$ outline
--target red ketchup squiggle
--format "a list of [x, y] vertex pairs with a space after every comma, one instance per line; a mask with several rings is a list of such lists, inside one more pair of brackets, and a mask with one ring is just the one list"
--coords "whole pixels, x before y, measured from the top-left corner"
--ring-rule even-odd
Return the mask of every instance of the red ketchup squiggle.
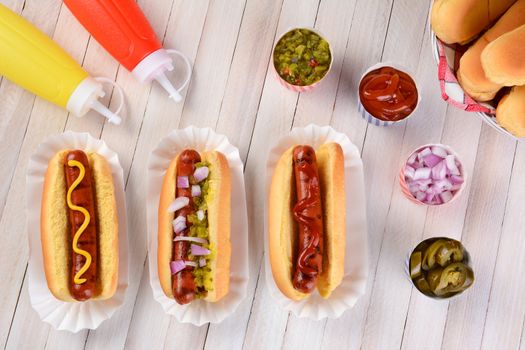
[[294, 288], [299, 291], [305, 293], [310, 293], [315, 289], [318, 276], [322, 271], [322, 259], [323, 243], [322, 241], [323, 227], [320, 186], [316, 163], [315, 152], [310, 146], [298, 146], [294, 151], [294, 157], [295, 179], [297, 191], [297, 202], [293, 209], [294, 220], [298, 222], [299, 226], [298, 247], [297, 246], [298, 255], [296, 259], [295, 270], [293, 281]]

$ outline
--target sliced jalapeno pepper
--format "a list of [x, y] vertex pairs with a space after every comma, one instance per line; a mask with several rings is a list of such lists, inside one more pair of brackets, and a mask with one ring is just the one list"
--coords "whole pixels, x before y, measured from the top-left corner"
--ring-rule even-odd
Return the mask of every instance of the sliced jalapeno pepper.
[[410, 275], [413, 279], [418, 277], [423, 274], [422, 273], [421, 267], [422, 259], [422, 253], [420, 252], [415, 252], [411, 255], [410, 260]]
[[435, 267], [436, 257], [442, 248], [446, 245], [447, 241], [443, 239], [438, 239], [438, 240], [432, 243], [424, 252], [423, 260], [422, 264], [422, 268], [427, 271]]

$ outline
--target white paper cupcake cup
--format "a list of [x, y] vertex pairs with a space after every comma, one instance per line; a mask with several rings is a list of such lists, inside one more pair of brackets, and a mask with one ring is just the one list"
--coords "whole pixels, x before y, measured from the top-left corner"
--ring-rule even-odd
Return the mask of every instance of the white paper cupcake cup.
[[421, 205], [434, 207], [439, 206], [444, 206], [449, 205], [455, 201], [463, 192], [467, 182], [468, 178], [467, 172], [463, 166], [461, 159], [456, 152], [452, 150], [449, 146], [442, 144], [435, 143], [437, 144], [426, 144], [417, 148], [411, 152], [407, 158], [407, 160], [415, 153], [420, 151], [428, 147], [437, 146], [443, 148], [450, 154], [454, 155], [459, 164], [458, 167], [463, 178], [463, 182], [459, 190], [458, 189], [452, 198], [449, 202], [438, 204], [430, 204], [420, 201], [412, 195], [410, 191], [407, 183], [405, 179], [404, 171], [407, 161], [405, 161], [401, 167], [399, 174], [399, 182], [401, 190], [405, 197], [414, 203]]
[[418, 94], [418, 98], [417, 103], [413, 111], [406, 117], [400, 120], [396, 121], [387, 121], [380, 119], [369, 113], [361, 102], [359, 91], [358, 87], [357, 93], [358, 111], [362, 118], [370, 124], [377, 126], [383, 126], [381, 127], [389, 126], [403, 122], [407, 120], [416, 114], [418, 108], [421, 103], [421, 91], [417, 82], [415, 78], [415, 74], [405, 67], [397, 63], [391, 62], [382, 62], [374, 65], [368, 68], [362, 75], [359, 81], [359, 86], [364, 77], [370, 72], [384, 67], [391, 67], [399, 71], [401, 71], [407, 74], [411, 77], [415, 84]]
[[[70, 131], [64, 133], [51, 136], [41, 143], [29, 161], [26, 179], [27, 220], [29, 248], [28, 287], [31, 305], [43, 321], [50, 324], [55, 329], [76, 332], [85, 329], [96, 329], [104, 320], [109, 319], [124, 302], [125, 294], [128, 284], [128, 243], [123, 171], [116, 153], [107, 147], [106, 142], [93, 138], [89, 133], [78, 133]], [[118, 214], [119, 232], [119, 261], [117, 290], [109, 300], [90, 300], [83, 302], [66, 302], [56, 299], [49, 290], [45, 276], [40, 233], [40, 210], [45, 174], [47, 170], [49, 160], [59, 151], [65, 149], [78, 149], [95, 152], [105, 157], [109, 164], [114, 182]]]
[[[147, 219], [148, 229], [148, 252], [150, 283], [155, 300], [160, 303], [166, 313], [172, 315], [180, 322], [189, 323], [199, 326], [209, 322], [218, 324], [235, 311], [246, 295], [249, 276], [248, 263], [248, 226], [243, 169], [243, 164], [237, 148], [230, 144], [226, 136], [215, 133], [211, 128], [198, 128], [191, 126], [181, 130], [174, 130], [162, 139], [150, 155], [148, 165]], [[173, 299], [167, 297], [162, 290], [158, 276], [157, 255], [157, 240], [158, 208], [161, 188], [166, 171], [170, 163], [175, 156], [186, 148], [192, 148], [199, 152], [215, 150], [220, 152], [226, 157], [231, 173], [232, 190], [231, 195], [231, 216], [236, 219], [231, 221], [231, 248], [230, 280], [229, 293], [219, 301], [213, 303], [202, 300], [195, 300], [186, 305], [180, 305]]]
[[[277, 80], [281, 85], [290, 90], [296, 92], [306, 92], [314, 90], [325, 78], [329, 75], [333, 65], [334, 59], [333, 51], [329, 42], [324, 35], [314, 28], [308, 27], [294, 27], [284, 32], [276, 41], [272, 50], [271, 64], [274, 75]], [[286, 34], [296, 29], [306, 29], [315, 33], [328, 42], [329, 47], [331, 56], [331, 61], [328, 69], [325, 75], [319, 80], [313, 84], [304, 86], [296, 85], [291, 84], [281, 77], [278, 72], [276, 67], [275, 67], [273, 55], [276, 47], [279, 42]]]
[[440, 302], [449, 301], [460, 297], [471, 289], [472, 285], [468, 288], [462, 292], [456, 294], [452, 296], [446, 298], [442, 298], [425, 294], [418, 289], [412, 280], [410, 273], [410, 258], [413, 252], [419, 244], [427, 240], [432, 239], [437, 239], [441, 238], [458, 241], [462, 244], [464, 251], [465, 259], [463, 260], [468, 262], [467, 263], [470, 267], [471, 258], [470, 254], [461, 242], [461, 241], [452, 238], [440, 236], [438, 237], [434, 237], [428, 238], [420, 242], [409, 251], [406, 258], [405, 263], [405, 271], [406, 277], [408, 281], [414, 288], [416, 290], [422, 295], [433, 300]]
[[338, 318], [347, 310], [353, 307], [359, 298], [365, 293], [368, 274], [368, 254], [366, 209], [363, 166], [358, 149], [348, 138], [345, 134], [340, 133], [328, 126], [321, 127], [311, 124], [303, 128], [294, 128], [289, 135], [282, 137], [270, 151], [268, 157], [266, 171], [266, 192], [269, 194], [272, 178], [275, 168], [281, 156], [286, 150], [295, 145], [310, 145], [316, 149], [324, 143], [335, 142], [341, 146], [344, 154], [345, 184], [346, 200], [346, 245], [343, 280], [328, 299], [323, 299], [317, 291], [313, 292], [308, 298], [300, 301], [293, 301], [281, 293], [273, 278], [269, 258], [268, 242], [269, 238], [268, 225], [269, 195], [265, 197], [265, 256], [264, 267], [266, 284], [272, 297], [281, 307], [297, 316], [317, 320], [325, 318]]

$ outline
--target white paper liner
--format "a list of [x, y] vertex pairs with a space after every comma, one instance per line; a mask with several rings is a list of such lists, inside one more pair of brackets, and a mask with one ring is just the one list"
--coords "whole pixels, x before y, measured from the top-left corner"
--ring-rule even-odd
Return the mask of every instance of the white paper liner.
[[[105, 320], [111, 317], [123, 302], [128, 284], [128, 243], [123, 171], [116, 153], [109, 149], [104, 141], [93, 138], [89, 133], [78, 133], [69, 131], [64, 133], [51, 136], [39, 145], [36, 151], [30, 158], [27, 171], [26, 184], [27, 218], [29, 245], [28, 287], [31, 305], [43, 321], [50, 324], [56, 329], [77, 332], [83, 329], [95, 329]], [[48, 288], [45, 276], [40, 235], [40, 209], [45, 175], [49, 160], [59, 151], [65, 149], [79, 149], [90, 152], [95, 152], [105, 157], [110, 165], [115, 188], [119, 225], [119, 264], [117, 289], [113, 297], [107, 300], [95, 300], [83, 302], [66, 302], [56, 299]]]
[[[198, 128], [191, 126], [181, 130], [174, 130], [160, 141], [159, 145], [152, 151], [148, 164], [148, 189], [147, 202], [148, 236], [148, 252], [150, 280], [154, 298], [160, 303], [166, 313], [174, 316], [178, 321], [193, 324], [199, 326], [207, 322], [218, 323], [234, 312], [246, 295], [249, 275], [248, 266], [248, 226], [243, 169], [243, 164], [237, 148], [230, 144], [226, 136], [215, 133], [211, 128]], [[232, 190], [231, 195], [231, 216], [235, 219], [231, 221], [231, 241], [232, 249], [229, 293], [219, 301], [213, 303], [202, 300], [196, 300], [186, 305], [180, 305], [173, 299], [167, 297], [162, 290], [158, 276], [157, 261], [157, 242], [158, 206], [163, 178], [170, 163], [175, 156], [186, 148], [194, 149], [200, 152], [215, 150], [221, 152], [227, 159], [231, 173]]]
[[295, 145], [304, 144], [310, 145], [316, 149], [324, 143], [335, 142], [340, 144], [344, 153], [345, 171], [346, 213], [346, 244], [344, 274], [342, 282], [333, 292], [328, 299], [322, 298], [317, 291], [304, 300], [300, 301], [294, 301], [284, 296], [275, 284], [272, 274], [268, 255], [268, 194], [265, 200], [265, 271], [266, 283], [272, 296], [281, 307], [292, 312], [297, 316], [318, 320], [325, 318], [338, 318], [347, 310], [353, 307], [361, 295], [365, 294], [368, 275], [368, 258], [367, 225], [363, 165], [357, 148], [348, 138], [345, 134], [339, 133], [328, 126], [322, 127], [311, 124], [304, 128], [294, 128], [289, 135], [280, 139], [275, 147], [270, 150], [267, 162], [266, 184], [267, 194], [269, 193], [272, 177], [277, 163], [283, 152]]

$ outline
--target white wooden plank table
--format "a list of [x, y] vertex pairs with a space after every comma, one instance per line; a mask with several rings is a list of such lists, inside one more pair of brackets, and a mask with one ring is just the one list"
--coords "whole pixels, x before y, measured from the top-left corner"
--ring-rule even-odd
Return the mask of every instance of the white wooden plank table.
[[[108, 76], [124, 86], [127, 98], [125, 123], [119, 127], [108, 125], [96, 114], [79, 120], [4, 79], [0, 80], [0, 215], [0, 347], [10, 349], [200, 349], [358, 349], [509, 349], [524, 348], [525, 290], [525, 219], [522, 201], [525, 196], [525, 146], [495, 132], [472, 115], [447, 106], [440, 98], [435, 64], [431, 52], [428, 22], [429, 0], [138, 0], [164, 45], [182, 50], [194, 64], [194, 76], [181, 104], [169, 101], [164, 91], [156, 85], [140, 85], [91, 38], [59, 0], [0, 0], [51, 36], [92, 74]], [[123, 308], [96, 330], [74, 334], [55, 330], [41, 321], [29, 303], [26, 272], [28, 256], [24, 211], [25, 173], [29, 156], [48, 135], [66, 130], [85, 131], [103, 139], [119, 154], [125, 175], [130, 241], [130, 284]], [[310, 124], [330, 125], [349, 136], [362, 153], [365, 168], [369, 237], [370, 270], [367, 291], [354, 308], [336, 320], [313, 321], [300, 319], [280, 309], [269, 296], [262, 273], [264, 184], [262, 177], [269, 145], [294, 127]], [[149, 153], [169, 130], [190, 125], [209, 126], [224, 134], [239, 148], [245, 167], [250, 233], [250, 279], [247, 298], [233, 315], [221, 323], [198, 327], [180, 323], [165, 314], [152, 296], [147, 269], [145, 193], [146, 164]], [[428, 209], [411, 204], [400, 192], [396, 177], [400, 164], [412, 149], [429, 142], [444, 142], [460, 154], [470, 178], [465, 193], [450, 207]], [[466, 294], [449, 302], [427, 299], [411, 286], [403, 272], [406, 255], [421, 239], [442, 234], [462, 240], [472, 255], [477, 282]], [[416, 116], [396, 127], [380, 128], [368, 125], [356, 112], [356, 89], [363, 70], [380, 61], [399, 62], [413, 71], [421, 87], [422, 104]], [[316, 91], [304, 94], [289, 92], [277, 83], [271, 71], [271, 50], [277, 36], [294, 26], [316, 27], [330, 41], [335, 59], [331, 73]]]

